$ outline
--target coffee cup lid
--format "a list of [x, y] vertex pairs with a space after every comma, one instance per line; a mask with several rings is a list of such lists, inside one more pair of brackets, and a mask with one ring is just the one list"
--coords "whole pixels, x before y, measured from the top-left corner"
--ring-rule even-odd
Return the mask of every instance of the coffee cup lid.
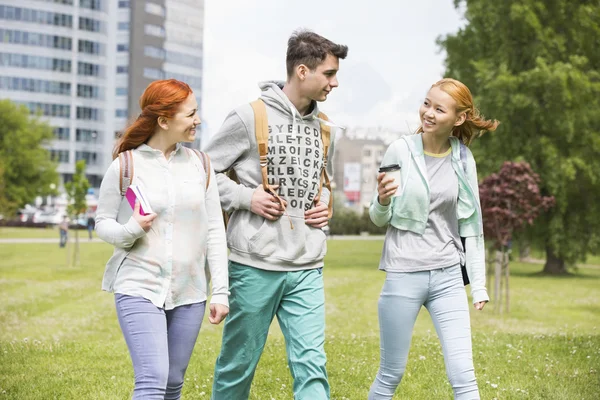
[[380, 167], [379, 172], [390, 172], [395, 171], [401, 169], [401, 168], [399, 164], [393, 164], [389, 165]]

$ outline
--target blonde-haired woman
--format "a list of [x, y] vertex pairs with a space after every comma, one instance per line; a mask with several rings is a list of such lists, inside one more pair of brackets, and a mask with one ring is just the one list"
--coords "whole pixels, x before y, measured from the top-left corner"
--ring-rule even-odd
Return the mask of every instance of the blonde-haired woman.
[[[377, 226], [388, 226], [379, 268], [386, 271], [386, 279], [378, 303], [381, 347], [380, 368], [370, 390], [369, 399], [391, 399], [404, 374], [415, 320], [422, 306], [428, 308], [442, 345], [447, 374], [453, 389], [455, 399], [480, 399], [473, 364], [469, 308], [460, 266], [466, 264], [475, 309], [481, 310], [489, 299], [485, 285], [484, 239], [475, 159], [466, 146], [483, 132], [495, 130], [499, 122], [483, 119], [474, 105], [471, 93], [465, 85], [455, 79], [443, 79], [431, 86], [419, 110], [421, 125], [416, 134], [403, 137], [390, 145], [382, 162], [382, 167], [399, 164], [401, 177], [400, 182], [394, 181], [391, 174], [379, 173], [377, 193], [370, 206], [370, 217]], [[460, 238], [465, 238], [465, 250]]]

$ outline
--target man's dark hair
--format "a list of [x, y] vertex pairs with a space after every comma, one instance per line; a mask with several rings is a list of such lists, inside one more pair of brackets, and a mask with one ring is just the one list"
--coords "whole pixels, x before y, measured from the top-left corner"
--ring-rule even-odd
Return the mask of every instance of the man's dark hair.
[[324, 61], [328, 54], [330, 54], [340, 59], [345, 59], [348, 52], [348, 46], [337, 44], [315, 33], [308, 30], [301, 29], [294, 32], [289, 39], [287, 48], [286, 63], [287, 74], [288, 78], [292, 75], [295, 68], [299, 65], [304, 64], [312, 71], [316, 69], [318, 65]]

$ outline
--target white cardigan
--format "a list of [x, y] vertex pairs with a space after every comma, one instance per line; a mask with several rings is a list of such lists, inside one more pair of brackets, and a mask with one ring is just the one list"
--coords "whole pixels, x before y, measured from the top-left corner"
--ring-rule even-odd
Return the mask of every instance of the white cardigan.
[[182, 305], [206, 301], [208, 293], [209, 272], [205, 268], [206, 263], [212, 277], [213, 294], [211, 302], [228, 306], [228, 276], [226, 240], [216, 179], [212, 168], [210, 172], [210, 184], [206, 191], [206, 175], [201, 162], [195, 154], [179, 144], [166, 160], [162, 152], [144, 144], [133, 150], [134, 172], [133, 183], [142, 187], [154, 212], [158, 214], [149, 232], [145, 232], [133, 217], [123, 224], [117, 223], [117, 214], [122, 201], [119, 183], [120, 172], [118, 158], [108, 168], [101, 185], [96, 220], [97, 235], [103, 240], [115, 246], [114, 253], [107, 264], [101, 289], [111, 292], [144, 297], [158, 307], [168, 310]]

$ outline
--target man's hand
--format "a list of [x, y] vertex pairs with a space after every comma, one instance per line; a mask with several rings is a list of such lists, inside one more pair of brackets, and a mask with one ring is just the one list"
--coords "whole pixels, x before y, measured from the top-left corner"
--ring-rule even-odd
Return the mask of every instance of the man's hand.
[[488, 301], [481, 301], [483, 302], [478, 302], [474, 304], [474, 308], [478, 310], [483, 310], [484, 307], [487, 302]]
[[221, 304], [215, 304], [210, 304], [209, 308], [210, 310], [209, 318], [209, 322], [212, 324], [218, 325], [221, 321], [223, 321], [228, 314], [229, 312], [229, 307], [226, 306]]
[[133, 217], [138, 223], [142, 229], [147, 233], [151, 228], [153, 220], [158, 216], [154, 213], [143, 216], [140, 213], [140, 203], [136, 200], [133, 212]]
[[[265, 191], [263, 186], [259, 185], [255, 190], [252, 196], [251, 205], [251, 211], [256, 214], [261, 216], [269, 220], [276, 220], [282, 215], [284, 211], [281, 205], [275, 196]], [[273, 190], [277, 190], [278, 185], [272, 186]], [[284, 200], [284, 203], [287, 207], [287, 204]]]
[[314, 207], [305, 212], [305, 224], [315, 228], [322, 228], [327, 225], [329, 220], [328, 213], [329, 212], [328, 207], [325, 203], [320, 202], [320, 199], [315, 199], [314, 203]]

